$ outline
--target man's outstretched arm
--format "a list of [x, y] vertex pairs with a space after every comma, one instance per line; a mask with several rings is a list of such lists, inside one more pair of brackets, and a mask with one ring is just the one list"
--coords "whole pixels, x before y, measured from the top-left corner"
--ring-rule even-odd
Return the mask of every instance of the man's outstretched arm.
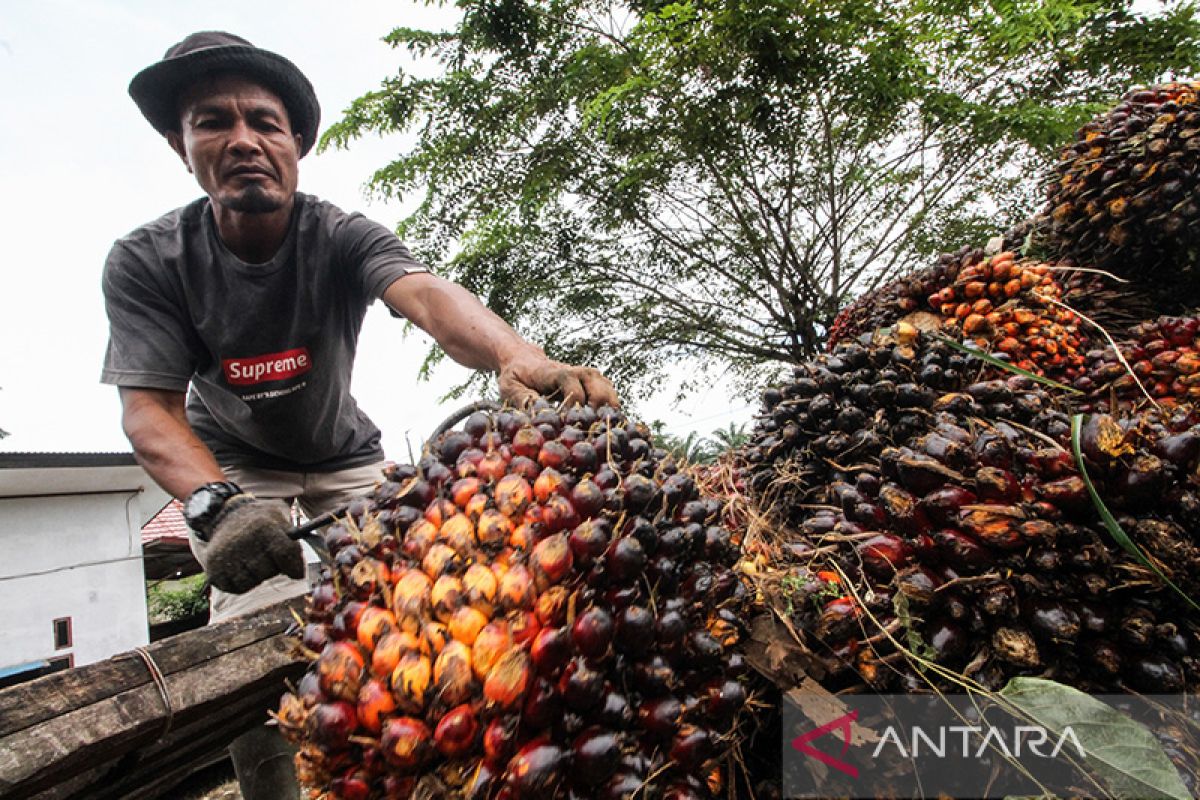
[[549, 359], [540, 348], [525, 340], [504, 321], [458, 284], [427, 273], [414, 273], [395, 280], [384, 293], [383, 300], [392, 308], [432, 336], [451, 358], [467, 367], [498, 372], [502, 399], [519, 406], [540, 395], [554, 396], [568, 402], [582, 402], [595, 406], [620, 404], [613, 385], [595, 368], [571, 366]]
[[162, 390], [120, 387], [123, 429], [133, 447], [137, 460], [158, 484], [176, 498], [186, 499], [193, 490], [205, 483], [225, 480], [225, 476], [210, 451], [196, 436], [186, 418], [184, 392]]

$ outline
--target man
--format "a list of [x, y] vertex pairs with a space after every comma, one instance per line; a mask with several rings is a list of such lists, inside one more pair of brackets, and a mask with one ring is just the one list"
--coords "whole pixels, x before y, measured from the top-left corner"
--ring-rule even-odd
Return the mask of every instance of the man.
[[[105, 266], [103, 284], [111, 335], [101, 380], [120, 387], [124, 428], [140, 463], [162, 487], [184, 502], [194, 551], [213, 585], [213, 620], [228, 618], [304, 592], [304, 556], [287, 534], [291, 524], [287, 502], [313, 517], [371, 489], [383, 465], [378, 431], [348, 393], [357, 338], [367, 306], [376, 298], [430, 334], [458, 363], [498, 373], [502, 397], [517, 404], [541, 393], [593, 404], [618, 402], [611, 384], [595, 370], [554, 363], [461, 287], [433, 275], [384, 227], [297, 191], [298, 162], [316, 142], [320, 109], [311, 84], [290, 61], [224, 32], [193, 33], [133, 79], [128, 90], [145, 117], [177, 153], [207, 195], [117, 240]], [[231, 747], [245, 798], [296, 796], [289, 759], [280, 756], [277, 736], [266, 742], [256, 732]]]

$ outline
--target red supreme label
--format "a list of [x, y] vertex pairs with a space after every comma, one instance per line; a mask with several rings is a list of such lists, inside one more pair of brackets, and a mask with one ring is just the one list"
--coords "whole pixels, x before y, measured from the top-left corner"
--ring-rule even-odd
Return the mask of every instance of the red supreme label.
[[246, 358], [224, 359], [222, 363], [225, 378], [230, 384], [242, 386], [280, 380], [297, 376], [308, 372], [311, 368], [311, 358], [307, 348], [302, 347], [276, 353]]

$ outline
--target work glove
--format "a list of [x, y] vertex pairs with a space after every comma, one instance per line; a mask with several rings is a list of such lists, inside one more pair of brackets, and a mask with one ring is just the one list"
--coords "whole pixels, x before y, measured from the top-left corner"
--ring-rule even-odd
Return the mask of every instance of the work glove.
[[306, 566], [300, 543], [287, 536], [292, 527], [287, 507], [282, 501], [257, 499], [248, 494], [239, 494], [228, 499], [214, 522], [206, 556], [206, 570], [210, 583], [220, 590], [235, 594], [243, 594], [268, 579], [280, 573], [296, 579], [304, 577]]

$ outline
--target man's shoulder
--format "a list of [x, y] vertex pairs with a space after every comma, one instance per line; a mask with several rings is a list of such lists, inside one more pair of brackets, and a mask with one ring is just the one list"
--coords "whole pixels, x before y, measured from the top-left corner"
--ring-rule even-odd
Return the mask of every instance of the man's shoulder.
[[198, 227], [209, 204], [208, 197], [202, 197], [181, 207], [172, 210], [153, 220], [139, 226], [118, 239], [116, 244], [131, 247], [136, 247], [166, 237], [178, 236]]

